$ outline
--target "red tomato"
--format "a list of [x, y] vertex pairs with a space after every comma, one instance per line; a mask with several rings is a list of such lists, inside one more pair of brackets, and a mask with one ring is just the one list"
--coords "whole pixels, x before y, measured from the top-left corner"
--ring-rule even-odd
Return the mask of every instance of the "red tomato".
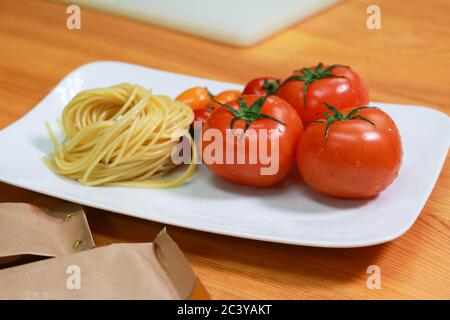
[[[240, 184], [258, 187], [269, 186], [283, 179], [288, 173], [292, 165], [298, 140], [303, 130], [300, 118], [293, 108], [286, 101], [274, 96], [247, 95], [238, 100], [222, 106], [214, 111], [203, 128], [203, 161], [214, 174], [228, 181]], [[222, 159], [222, 163], [209, 163], [205, 158], [208, 148], [212, 147], [215, 140], [207, 140], [206, 135], [211, 128], [223, 137], [223, 142], [216, 151], [215, 155]], [[257, 150], [250, 148], [251, 144], [256, 142], [258, 146]], [[273, 171], [269, 174], [263, 171], [272, 166]], [[266, 160], [262, 152], [263, 148], [268, 153]], [[226, 140], [227, 134], [233, 138]], [[269, 129], [273, 131], [273, 136], [269, 133]], [[266, 143], [265, 148], [260, 143]], [[272, 162], [268, 163], [268, 157]], [[231, 163], [226, 159], [232, 159]], [[268, 134], [263, 135], [264, 131]]]
[[344, 108], [364, 106], [369, 103], [368, 91], [365, 86], [362, 80], [350, 67], [338, 65], [324, 66], [320, 63], [316, 67], [306, 68], [297, 71], [282, 83], [275, 94], [290, 103], [298, 112], [305, 126], [315, 120], [324, 118], [324, 112], [328, 111], [324, 103], [325, 102], [335, 107], [340, 110]]
[[345, 198], [369, 198], [375, 196], [387, 188], [397, 176], [401, 164], [402, 154], [402, 146], [399, 132], [394, 122], [386, 113], [379, 108], [345, 108], [342, 113], [335, 109], [328, 119], [310, 124], [304, 133], [297, 149], [297, 165], [306, 183], [318, 191], [334, 197]]
[[211, 101], [208, 105], [208, 107], [212, 109], [215, 109], [220, 106], [217, 102], [224, 104], [226, 104], [233, 101], [238, 99], [242, 94], [241, 91], [237, 90], [227, 90], [220, 92], [218, 95], [214, 96], [214, 100], [218, 102]]
[[183, 102], [187, 104], [194, 110], [206, 108], [210, 100], [210, 96], [208, 91], [206, 88], [202, 87], [195, 87], [188, 89], [181, 93], [175, 100]]
[[203, 108], [205, 109], [198, 109], [194, 111], [194, 125], [196, 125], [196, 126], [201, 124], [203, 125], [207, 120], [210, 116], [212, 113], [214, 111], [207, 108]]
[[268, 94], [271, 95], [275, 92], [278, 87], [280, 83], [280, 79], [279, 79], [272, 77], [260, 77], [262, 78], [257, 78], [252, 80], [248, 82], [243, 91], [243, 95], [255, 94], [264, 95]]

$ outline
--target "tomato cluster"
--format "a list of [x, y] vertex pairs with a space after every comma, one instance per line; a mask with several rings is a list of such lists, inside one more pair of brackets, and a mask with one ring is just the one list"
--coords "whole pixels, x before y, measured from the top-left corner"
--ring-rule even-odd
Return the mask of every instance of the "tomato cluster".
[[[290, 171], [294, 160], [305, 182], [319, 192], [338, 198], [369, 198], [377, 195], [391, 184], [398, 174], [402, 158], [402, 146], [399, 132], [393, 120], [379, 108], [368, 106], [369, 100], [368, 91], [361, 77], [348, 66], [342, 65], [319, 65], [297, 70], [282, 81], [274, 77], [255, 78], [246, 84], [244, 91], [228, 90], [214, 95], [205, 88], [197, 87], [186, 90], [177, 99], [190, 105], [195, 113], [194, 124], [201, 125], [203, 135], [200, 146], [207, 151], [217, 142], [207, 137], [207, 131], [212, 129], [226, 137], [232, 135], [234, 139], [225, 139], [220, 147], [213, 152], [233, 161], [205, 163], [214, 174], [224, 179], [235, 183], [257, 187], [269, 186], [281, 181]], [[277, 170], [269, 174], [264, 174], [268, 158], [277, 160]], [[270, 152], [263, 156], [260, 151], [269, 145]]]

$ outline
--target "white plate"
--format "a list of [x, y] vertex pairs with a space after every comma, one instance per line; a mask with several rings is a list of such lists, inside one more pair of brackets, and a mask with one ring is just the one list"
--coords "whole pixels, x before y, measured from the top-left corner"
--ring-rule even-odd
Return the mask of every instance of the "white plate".
[[108, 86], [122, 82], [138, 83], [153, 89], [155, 93], [167, 94], [173, 97], [186, 88], [198, 85], [207, 87], [213, 92], [241, 86], [161, 71], [119, 62], [94, 62], [80, 67], [71, 73], [53, 89], [51, 93], [23, 118], [0, 132], [0, 181], [78, 203], [154, 221], [210, 232], [253, 239], [293, 244], [326, 247], [355, 247], [372, 245], [389, 241], [400, 236], [410, 228], [420, 213], [435, 183], [447, 153], [450, 141], [450, 122], [447, 116], [437, 111], [422, 107], [375, 103], [391, 115], [396, 122], [402, 135], [404, 150], [404, 161], [398, 177], [392, 185], [377, 198], [367, 201], [339, 200], [320, 195], [298, 181], [294, 175], [275, 187], [264, 189], [253, 189], [230, 184], [215, 177], [201, 165], [192, 180], [183, 186], [170, 189], [148, 189], [109, 187], [87, 187], [56, 175], [47, 168], [40, 159], [53, 149], [43, 123], [48, 120], [55, 124], [64, 107], [75, 94], [85, 89]]

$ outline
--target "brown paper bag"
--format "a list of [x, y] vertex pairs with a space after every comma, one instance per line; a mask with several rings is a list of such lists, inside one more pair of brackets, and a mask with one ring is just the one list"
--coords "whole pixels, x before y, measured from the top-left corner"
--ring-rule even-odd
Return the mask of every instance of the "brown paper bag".
[[20, 203], [0, 203], [0, 268], [3, 268], [45, 258], [62, 256], [93, 248], [94, 242], [83, 209], [78, 205], [67, 202], [59, 201], [47, 201], [46, 208], [38, 207], [30, 204]]
[[194, 285], [198, 286], [195, 276], [183, 254], [173, 240], [169, 237], [164, 229], [157, 237], [153, 243], [117, 244], [81, 252], [71, 255], [46, 260], [7, 269], [0, 270], [0, 299], [188, 299], [193, 296]]

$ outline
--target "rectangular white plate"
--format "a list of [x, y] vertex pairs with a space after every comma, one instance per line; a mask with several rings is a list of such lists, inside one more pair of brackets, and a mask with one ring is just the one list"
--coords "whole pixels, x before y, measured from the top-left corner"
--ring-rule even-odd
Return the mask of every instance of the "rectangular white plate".
[[68, 75], [33, 109], [21, 119], [0, 132], [0, 181], [77, 203], [167, 224], [239, 237], [292, 244], [327, 247], [355, 247], [372, 245], [389, 241], [400, 236], [410, 228], [420, 213], [436, 181], [446, 156], [450, 142], [450, 121], [446, 115], [429, 108], [378, 103], [373, 103], [389, 113], [396, 122], [401, 132], [404, 150], [404, 160], [398, 177], [392, 185], [377, 198], [367, 201], [342, 200], [334, 199], [316, 193], [299, 181], [295, 174], [277, 186], [265, 189], [256, 189], [230, 184], [215, 177], [201, 165], [190, 182], [180, 187], [168, 189], [150, 189], [107, 187], [87, 187], [54, 174], [40, 160], [53, 149], [44, 126], [45, 121], [51, 121], [53, 128], [64, 107], [74, 95], [85, 89], [108, 86], [123, 82], [137, 83], [153, 89], [155, 93], [174, 97], [186, 88], [194, 86], [206, 86], [213, 92], [242, 86], [161, 71], [125, 63], [104, 61], [83, 65]]

